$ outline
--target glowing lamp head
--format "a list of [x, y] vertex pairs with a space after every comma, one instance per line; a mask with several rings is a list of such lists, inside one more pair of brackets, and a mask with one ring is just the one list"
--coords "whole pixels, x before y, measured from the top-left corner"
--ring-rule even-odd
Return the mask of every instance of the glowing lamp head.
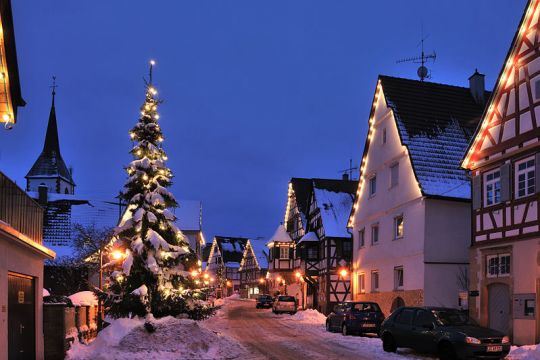
[[227, 281], [226, 283], [227, 287], [232, 287], [232, 285], [231, 281]]
[[265, 280], [262, 278], [260, 280], [259, 278], [259, 283], [262, 284], [263, 284]]
[[113, 259], [118, 260], [122, 258], [124, 254], [119, 250], [116, 250], [112, 252], [111, 255]]
[[282, 279], [279, 275], [276, 279], [277, 282], [281, 282]]
[[208, 279], [209, 278], [209, 274], [207, 273], [206, 273], [203, 275], [204, 279]]
[[345, 269], [341, 269], [340, 271], [340, 275], [343, 277], [347, 276], [348, 275], [348, 271]]
[[194, 277], [196, 277], [198, 275], [198, 271], [196, 270], [192, 270], [191, 272], [191, 276]]
[[155, 66], [156, 64], [155, 60], [151, 59], [153, 60], [150, 60], [150, 65]]
[[210, 281], [213, 282], [216, 280], [212, 277], [211, 279], [210, 277]]
[[295, 274], [296, 278], [300, 278], [302, 275], [298, 270]]

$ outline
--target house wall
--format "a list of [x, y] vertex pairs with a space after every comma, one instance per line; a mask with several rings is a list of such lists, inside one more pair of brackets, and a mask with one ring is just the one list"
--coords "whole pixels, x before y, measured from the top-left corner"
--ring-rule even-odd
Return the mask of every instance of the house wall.
[[[359, 207], [355, 214], [353, 221], [353, 288], [354, 300], [374, 300], [379, 302], [385, 314], [389, 314], [392, 303], [398, 296], [405, 300], [405, 305], [415, 305], [423, 303], [423, 291], [424, 271], [423, 256], [425, 208], [420, 190], [406, 149], [401, 143], [393, 114], [387, 107], [384, 97], [381, 91], [376, 107], [372, 132], [359, 195]], [[394, 291], [394, 269], [398, 266], [404, 266], [404, 290]], [[404, 215], [404, 237], [394, 240], [394, 220], [397, 215]], [[390, 188], [391, 166], [399, 161], [399, 183], [395, 186]], [[374, 269], [379, 271], [379, 292], [371, 291], [371, 273]], [[379, 244], [372, 245], [371, 228], [376, 222], [379, 226]], [[374, 196], [369, 196], [369, 179], [376, 174], [377, 178], [377, 192]], [[366, 293], [361, 295], [357, 278], [360, 273], [364, 273]], [[364, 229], [365, 247], [359, 247], [359, 232]], [[383, 144], [382, 136], [384, 129], [386, 129], [386, 144]]]
[[[493, 284], [504, 284], [509, 287], [510, 297], [510, 313], [509, 334], [516, 345], [534, 344], [540, 342], [540, 317], [538, 313], [540, 301], [540, 238], [532, 238], [527, 240], [502, 242], [494, 244], [477, 243], [470, 251], [471, 264], [470, 273], [470, 289], [479, 292], [479, 296], [469, 298], [470, 315], [482, 325], [489, 326], [490, 322], [489, 315], [489, 298], [488, 287]], [[509, 276], [490, 278], [486, 276], [486, 256], [498, 253], [506, 253], [511, 255], [511, 267]], [[536, 305], [535, 317], [523, 318], [518, 313], [516, 318], [518, 297], [525, 294], [530, 294], [531, 298], [535, 299]]]
[[425, 199], [425, 231], [424, 254], [425, 271], [424, 276], [424, 296], [425, 305], [459, 307], [459, 292], [467, 291], [466, 277], [468, 273], [469, 251], [471, 240], [471, 219], [470, 202], [452, 201], [433, 199]]
[[27, 179], [27, 191], [33, 191], [37, 192], [40, 185], [44, 184], [48, 187], [48, 191], [52, 193], [60, 193], [64, 194], [67, 188], [69, 194], [74, 194], [74, 187], [70, 184], [64, 180], [59, 178], [47, 178], [39, 179], [37, 178]]
[[37, 359], [43, 359], [43, 306], [42, 299], [43, 277], [43, 257], [39, 256], [37, 252], [28, 247], [17, 244], [14, 240], [5, 233], [0, 230], [0, 360], [7, 360], [8, 353], [8, 271], [34, 277], [36, 313], [35, 322], [36, 356]]

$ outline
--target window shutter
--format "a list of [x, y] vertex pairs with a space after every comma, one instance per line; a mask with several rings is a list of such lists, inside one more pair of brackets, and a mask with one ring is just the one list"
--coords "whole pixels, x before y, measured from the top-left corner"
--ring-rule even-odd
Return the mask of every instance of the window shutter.
[[511, 164], [509, 163], [505, 163], [500, 167], [501, 185], [501, 202], [504, 202], [510, 200], [511, 196], [510, 176], [511, 168], [510, 169]]
[[289, 248], [289, 259], [294, 259], [294, 250], [291, 246], [291, 248]]
[[479, 209], [481, 206], [482, 192], [482, 180], [481, 182], [482, 175], [477, 175], [479, 176], [473, 176], [472, 179], [472, 205], [474, 210]]
[[[536, 153], [535, 158], [535, 192], [538, 193], [540, 192], [540, 153]], [[536, 83], [540, 83], [540, 82], [538, 82]]]

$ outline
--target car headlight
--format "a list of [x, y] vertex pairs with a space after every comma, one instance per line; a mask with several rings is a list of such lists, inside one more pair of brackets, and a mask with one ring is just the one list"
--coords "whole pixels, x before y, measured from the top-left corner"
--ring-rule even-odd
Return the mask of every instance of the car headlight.
[[471, 344], [481, 344], [481, 341], [479, 339], [472, 337], [466, 337], [465, 340], [466, 343]]
[[505, 336], [503, 337], [501, 342], [504, 344], [510, 343], [510, 340], [508, 336]]

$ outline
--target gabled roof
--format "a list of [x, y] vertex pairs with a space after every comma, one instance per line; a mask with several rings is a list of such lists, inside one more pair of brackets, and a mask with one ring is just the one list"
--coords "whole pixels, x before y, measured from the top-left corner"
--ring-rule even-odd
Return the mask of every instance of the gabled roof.
[[298, 244], [306, 242], [317, 242], [320, 240], [315, 232], [307, 232], [298, 242]]
[[293, 241], [292, 239], [286, 230], [284, 226], [285, 225], [280, 224], [277, 228], [273, 236], [271, 237], [267, 243], [267, 245], [274, 244], [272, 243], [279, 242], [284, 243]]
[[291, 178], [290, 183], [295, 194], [296, 202], [299, 210], [306, 219], [309, 211], [309, 207], [310, 197], [312, 189], [312, 179], [302, 178]]
[[[350, 227], [355, 210], [359, 207], [358, 200], [363, 181], [365, 161], [370, 146], [373, 123], [379, 96], [383, 95], [387, 106], [392, 110], [402, 145], [406, 147], [422, 195], [430, 197], [463, 200], [470, 200], [470, 187], [466, 172], [460, 168], [460, 162], [483, 112], [485, 105], [476, 103], [469, 88], [429, 82], [380, 75], [379, 77], [370, 115], [369, 124], [370, 128], [366, 139], [360, 173], [360, 181], [353, 210], [349, 222]], [[491, 93], [486, 91], [484, 98], [489, 98]]]
[[256, 265], [259, 270], [266, 269], [268, 268], [268, 264], [267, 251], [264, 240], [255, 240], [249, 239], [245, 247], [241, 263], [240, 264], [240, 272], [243, 268], [244, 261], [250, 254], [250, 252], [255, 259]]
[[540, 9], [540, 2], [537, 0], [529, 0], [524, 11], [500, 72], [495, 83], [495, 88], [492, 95], [485, 108], [482, 119], [479, 123], [463, 158], [461, 165], [465, 168], [469, 169], [473, 168], [471, 158], [474, 153], [482, 143], [483, 138], [487, 135], [488, 127], [492, 113], [498, 109], [494, 106], [499, 99], [500, 92], [504, 87], [506, 81], [513, 75], [512, 73], [522, 51], [527, 50], [525, 53], [528, 57], [533, 49], [526, 49], [530, 46], [525, 43], [530, 43], [526, 30], [528, 29], [537, 34], [538, 21]]
[[[470, 199], [470, 190], [469, 179], [465, 171], [460, 168], [461, 159], [481, 118], [485, 105], [476, 103], [469, 88], [384, 76], [380, 76], [382, 88], [388, 107], [393, 110], [402, 144], [407, 147], [413, 167], [423, 195], [428, 196], [439, 196], [453, 198]], [[491, 92], [486, 92], [484, 98], [489, 98]]]
[[43, 150], [34, 164], [26, 176], [25, 178], [60, 177], [72, 184], [74, 184], [71, 174], [66, 165], [61, 155], [58, 135], [58, 131], [54, 99], [54, 91], [53, 96], [48, 123], [46, 135]]
[[324, 233], [326, 237], [344, 237], [349, 238], [351, 235], [347, 231], [347, 222], [353, 206], [354, 196], [358, 182], [350, 180], [317, 179], [313, 179], [313, 189], [316, 203], [321, 215], [322, 225], [324, 229]]
[[233, 237], [215, 236], [214, 239], [219, 249], [224, 264], [229, 263], [239, 263], [242, 259], [243, 253], [248, 240], [247, 238]]

